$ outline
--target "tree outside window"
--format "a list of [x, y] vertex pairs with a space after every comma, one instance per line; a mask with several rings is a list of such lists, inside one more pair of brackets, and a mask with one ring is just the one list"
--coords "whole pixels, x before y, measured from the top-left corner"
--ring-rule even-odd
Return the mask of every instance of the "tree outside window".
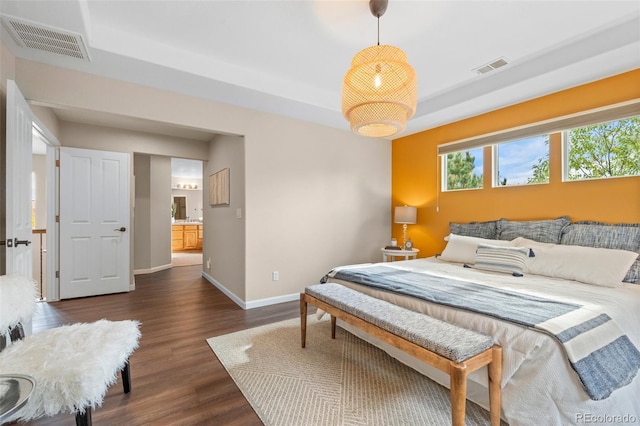
[[483, 187], [483, 173], [482, 148], [472, 149], [473, 150], [455, 152], [447, 154], [445, 168], [446, 186], [445, 190], [478, 189]]
[[[566, 180], [580, 180], [609, 177], [632, 176], [640, 175], [640, 116], [628, 119], [616, 120], [607, 123], [577, 128], [565, 132], [566, 152]], [[533, 176], [529, 183], [536, 183], [548, 181], [549, 177], [549, 158], [548, 154], [533, 166]]]
[[618, 120], [605, 123], [573, 129], [566, 132], [566, 138], [568, 158], [567, 180], [578, 180], [609, 177], [640, 175], [640, 117], [626, 119]]

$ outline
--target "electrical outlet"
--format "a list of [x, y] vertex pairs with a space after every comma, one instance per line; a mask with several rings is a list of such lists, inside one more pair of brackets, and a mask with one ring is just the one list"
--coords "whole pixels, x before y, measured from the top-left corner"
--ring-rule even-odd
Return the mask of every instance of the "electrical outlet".
[[206, 262], [206, 267], [208, 270], [211, 269], [211, 258], [208, 258]]
[[279, 272], [277, 271], [273, 271], [272, 274], [272, 281], [278, 281], [279, 279]]

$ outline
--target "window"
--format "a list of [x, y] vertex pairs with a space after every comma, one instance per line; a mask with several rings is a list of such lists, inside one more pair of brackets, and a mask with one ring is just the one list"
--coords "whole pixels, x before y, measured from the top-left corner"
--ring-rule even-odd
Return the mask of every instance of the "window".
[[442, 157], [442, 191], [482, 188], [482, 178], [483, 168], [482, 147], [493, 146], [493, 186], [523, 185], [549, 182], [549, 135], [563, 135], [563, 180], [567, 181], [616, 176], [640, 176], [640, 98], [628, 101], [497, 131], [439, 144], [437, 148], [438, 155]]
[[483, 187], [483, 147], [449, 153], [443, 156], [443, 190], [447, 191], [465, 189], [477, 189]]
[[503, 186], [523, 185], [549, 182], [549, 135], [540, 135], [498, 144], [493, 146], [494, 158], [494, 187]]
[[640, 116], [630, 118], [615, 120], [599, 124], [576, 128], [564, 132], [565, 150], [565, 180], [580, 180], [621, 176], [635, 176], [640, 175]]

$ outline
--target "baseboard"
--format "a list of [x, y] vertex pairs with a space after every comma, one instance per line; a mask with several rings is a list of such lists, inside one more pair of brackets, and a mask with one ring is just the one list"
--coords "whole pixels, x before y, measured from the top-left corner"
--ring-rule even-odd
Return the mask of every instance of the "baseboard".
[[300, 297], [300, 293], [293, 293], [295, 294], [290, 294], [252, 301], [246, 303], [246, 309], [251, 309], [266, 306], [278, 304], [293, 301], [299, 301]]
[[287, 302], [297, 300], [300, 298], [299, 293], [297, 293], [252, 301], [248, 302], [243, 301], [236, 295], [221, 284], [212, 277], [203, 271], [202, 276], [221, 291], [235, 303], [243, 309], [245, 310]]
[[245, 302], [236, 295], [221, 284], [212, 277], [203, 271], [201, 276], [212, 284], [221, 291], [235, 303], [243, 309], [247, 310]]
[[147, 274], [153, 273], [172, 268], [172, 264], [165, 264], [167, 265], [162, 265], [148, 269], [144, 269], [134, 270], [134, 275], [138, 275]]

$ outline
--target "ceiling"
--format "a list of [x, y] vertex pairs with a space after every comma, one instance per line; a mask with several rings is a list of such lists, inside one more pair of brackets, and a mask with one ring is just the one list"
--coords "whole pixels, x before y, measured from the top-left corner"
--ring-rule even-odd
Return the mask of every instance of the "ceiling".
[[[1, 0], [0, 14], [30, 20], [33, 24], [82, 35], [90, 61], [18, 46], [3, 26], [2, 39], [17, 57], [216, 101], [282, 115], [347, 130], [349, 126], [341, 115], [341, 84], [354, 53], [377, 42], [377, 22], [368, 10], [368, 0], [202, 1]], [[418, 108], [402, 136], [640, 67], [640, 0], [469, 1], [411, 1], [391, 0], [385, 15], [380, 19], [380, 42], [403, 48], [418, 75]], [[145, 131], [172, 132], [202, 140], [212, 136], [194, 129], [171, 129], [161, 124], [67, 109], [55, 111], [61, 119], [132, 128], [143, 127]], [[501, 58], [509, 64], [480, 76], [475, 69]]]

